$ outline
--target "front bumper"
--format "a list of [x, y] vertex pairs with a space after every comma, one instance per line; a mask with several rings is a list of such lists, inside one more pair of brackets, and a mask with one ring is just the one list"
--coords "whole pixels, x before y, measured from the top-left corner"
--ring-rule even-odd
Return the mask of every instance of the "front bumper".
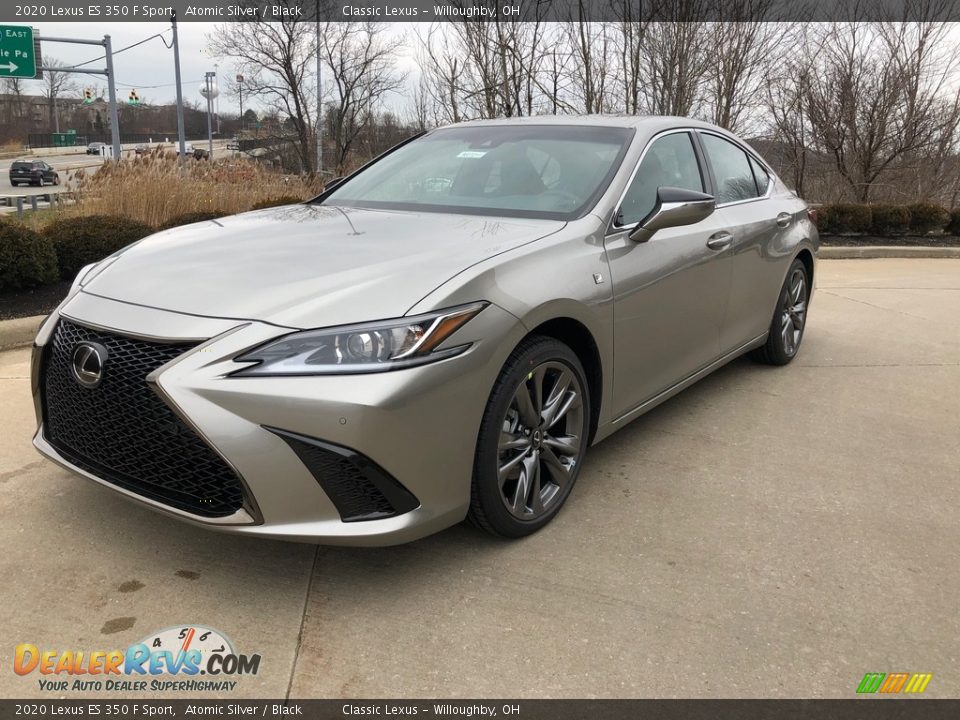
[[[239, 367], [231, 358], [290, 330], [265, 323], [196, 317], [117, 302], [81, 292], [71, 296], [41, 327], [35, 345], [32, 381], [39, 426], [33, 443], [41, 453], [65, 467], [146, 506], [200, 526], [242, 534], [333, 544], [384, 545], [411, 541], [461, 521], [467, 512], [476, 439], [488, 395], [506, 357], [525, 332], [517, 319], [493, 304], [457, 332], [451, 344], [473, 343], [464, 354], [422, 367], [376, 374], [278, 378], [227, 377]], [[86, 327], [141, 338], [200, 342], [197, 346], [150, 374], [150, 382], [161, 399], [235, 471], [243, 483], [244, 506], [228, 516], [212, 518], [188, 512], [119, 486], [68, 460], [45, 435], [41, 384], [42, 356], [60, 317]], [[419, 506], [391, 517], [345, 522], [341, 513], [289, 438], [302, 437], [354, 451], [393, 478], [419, 502]]]

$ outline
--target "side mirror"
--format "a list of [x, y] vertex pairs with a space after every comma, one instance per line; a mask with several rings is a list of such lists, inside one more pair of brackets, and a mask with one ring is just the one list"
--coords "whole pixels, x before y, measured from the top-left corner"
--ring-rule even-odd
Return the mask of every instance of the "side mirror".
[[342, 177], [335, 177], [326, 182], [323, 188], [323, 192], [326, 192], [332, 189], [336, 186], [340, 184], [346, 178]]
[[697, 191], [671, 187], [659, 187], [657, 203], [653, 209], [628, 235], [631, 240], [638, 243], [648, 241], [656, 231], [671, 227], [677, 227], [695, 224], [707, 218], [714, 212], [716, 204], [714, 197]]

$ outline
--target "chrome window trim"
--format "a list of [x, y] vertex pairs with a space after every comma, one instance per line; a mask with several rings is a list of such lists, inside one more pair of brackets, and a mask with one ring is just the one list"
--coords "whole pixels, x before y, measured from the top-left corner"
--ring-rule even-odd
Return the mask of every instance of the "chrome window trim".
[[701, 178], [701, 182], [705, 193], [708, 183], [705, 174], [707, 168], [701, 166], [700, 157], [697, 151], [696, 139], [691, 134], [697, 130], [691, 127], [677, 127], [661, 131], [652, 136], [644, 147], [619, 198], [614, 206], [606, 234], [607, 236], [631, 229], [634, 225], [617, 225], [616, 220], [617, 214], [623, 203], [626, 196], [632, 185], [640, 166], [653, 143], [665, 136], [680, 133], [688, 134], [696, 158]]
[[[755, 197], [715, 204], [717, 209], [766, 200], [772, 196], [775, 176], [770, 167], [753, 152], [736, 139], [708, 129], [695, 129], [695, 131], [701, 135], [712, 135], [728, 142], [743, 151], [746, 155], [760, 166], [767, 174], [770, 180], [765, 193]], [[711, 162], [708, 156], [706, 148], [704, 146], [704, 156], [707, 163]], [[711, 163], [709, 172], [713, 173], [713, 167]]]

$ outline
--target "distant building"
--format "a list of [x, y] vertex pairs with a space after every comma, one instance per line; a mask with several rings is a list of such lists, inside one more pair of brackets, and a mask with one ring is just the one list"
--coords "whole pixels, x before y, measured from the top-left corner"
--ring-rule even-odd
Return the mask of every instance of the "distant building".
[[[53, 118], [53, 107], [49, 99], [44, 95], [0, 93], [0, 122], [21, 132], [52, 132], [55, 125]], [[78, 132], [92, 130], [103, 123], [105, 116], [106, 103], [100, 102], [85, 105], [80, 97], [57, 97], [56, 102], [56, 111], [59, 116], [61, 132], [73, 126]]]

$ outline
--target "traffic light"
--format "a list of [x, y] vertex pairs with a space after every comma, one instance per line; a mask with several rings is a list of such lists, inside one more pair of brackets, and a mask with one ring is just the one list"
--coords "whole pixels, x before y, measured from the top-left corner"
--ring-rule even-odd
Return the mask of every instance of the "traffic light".
[[138, 94], [135, 89], [131, 89], [128, 98], [128, 104], [136, 105], [140, 103], [140, 99]]
[[93, 90], [90, 88], [84, 88], [84, 104], [90, 104], [94, 102]]

